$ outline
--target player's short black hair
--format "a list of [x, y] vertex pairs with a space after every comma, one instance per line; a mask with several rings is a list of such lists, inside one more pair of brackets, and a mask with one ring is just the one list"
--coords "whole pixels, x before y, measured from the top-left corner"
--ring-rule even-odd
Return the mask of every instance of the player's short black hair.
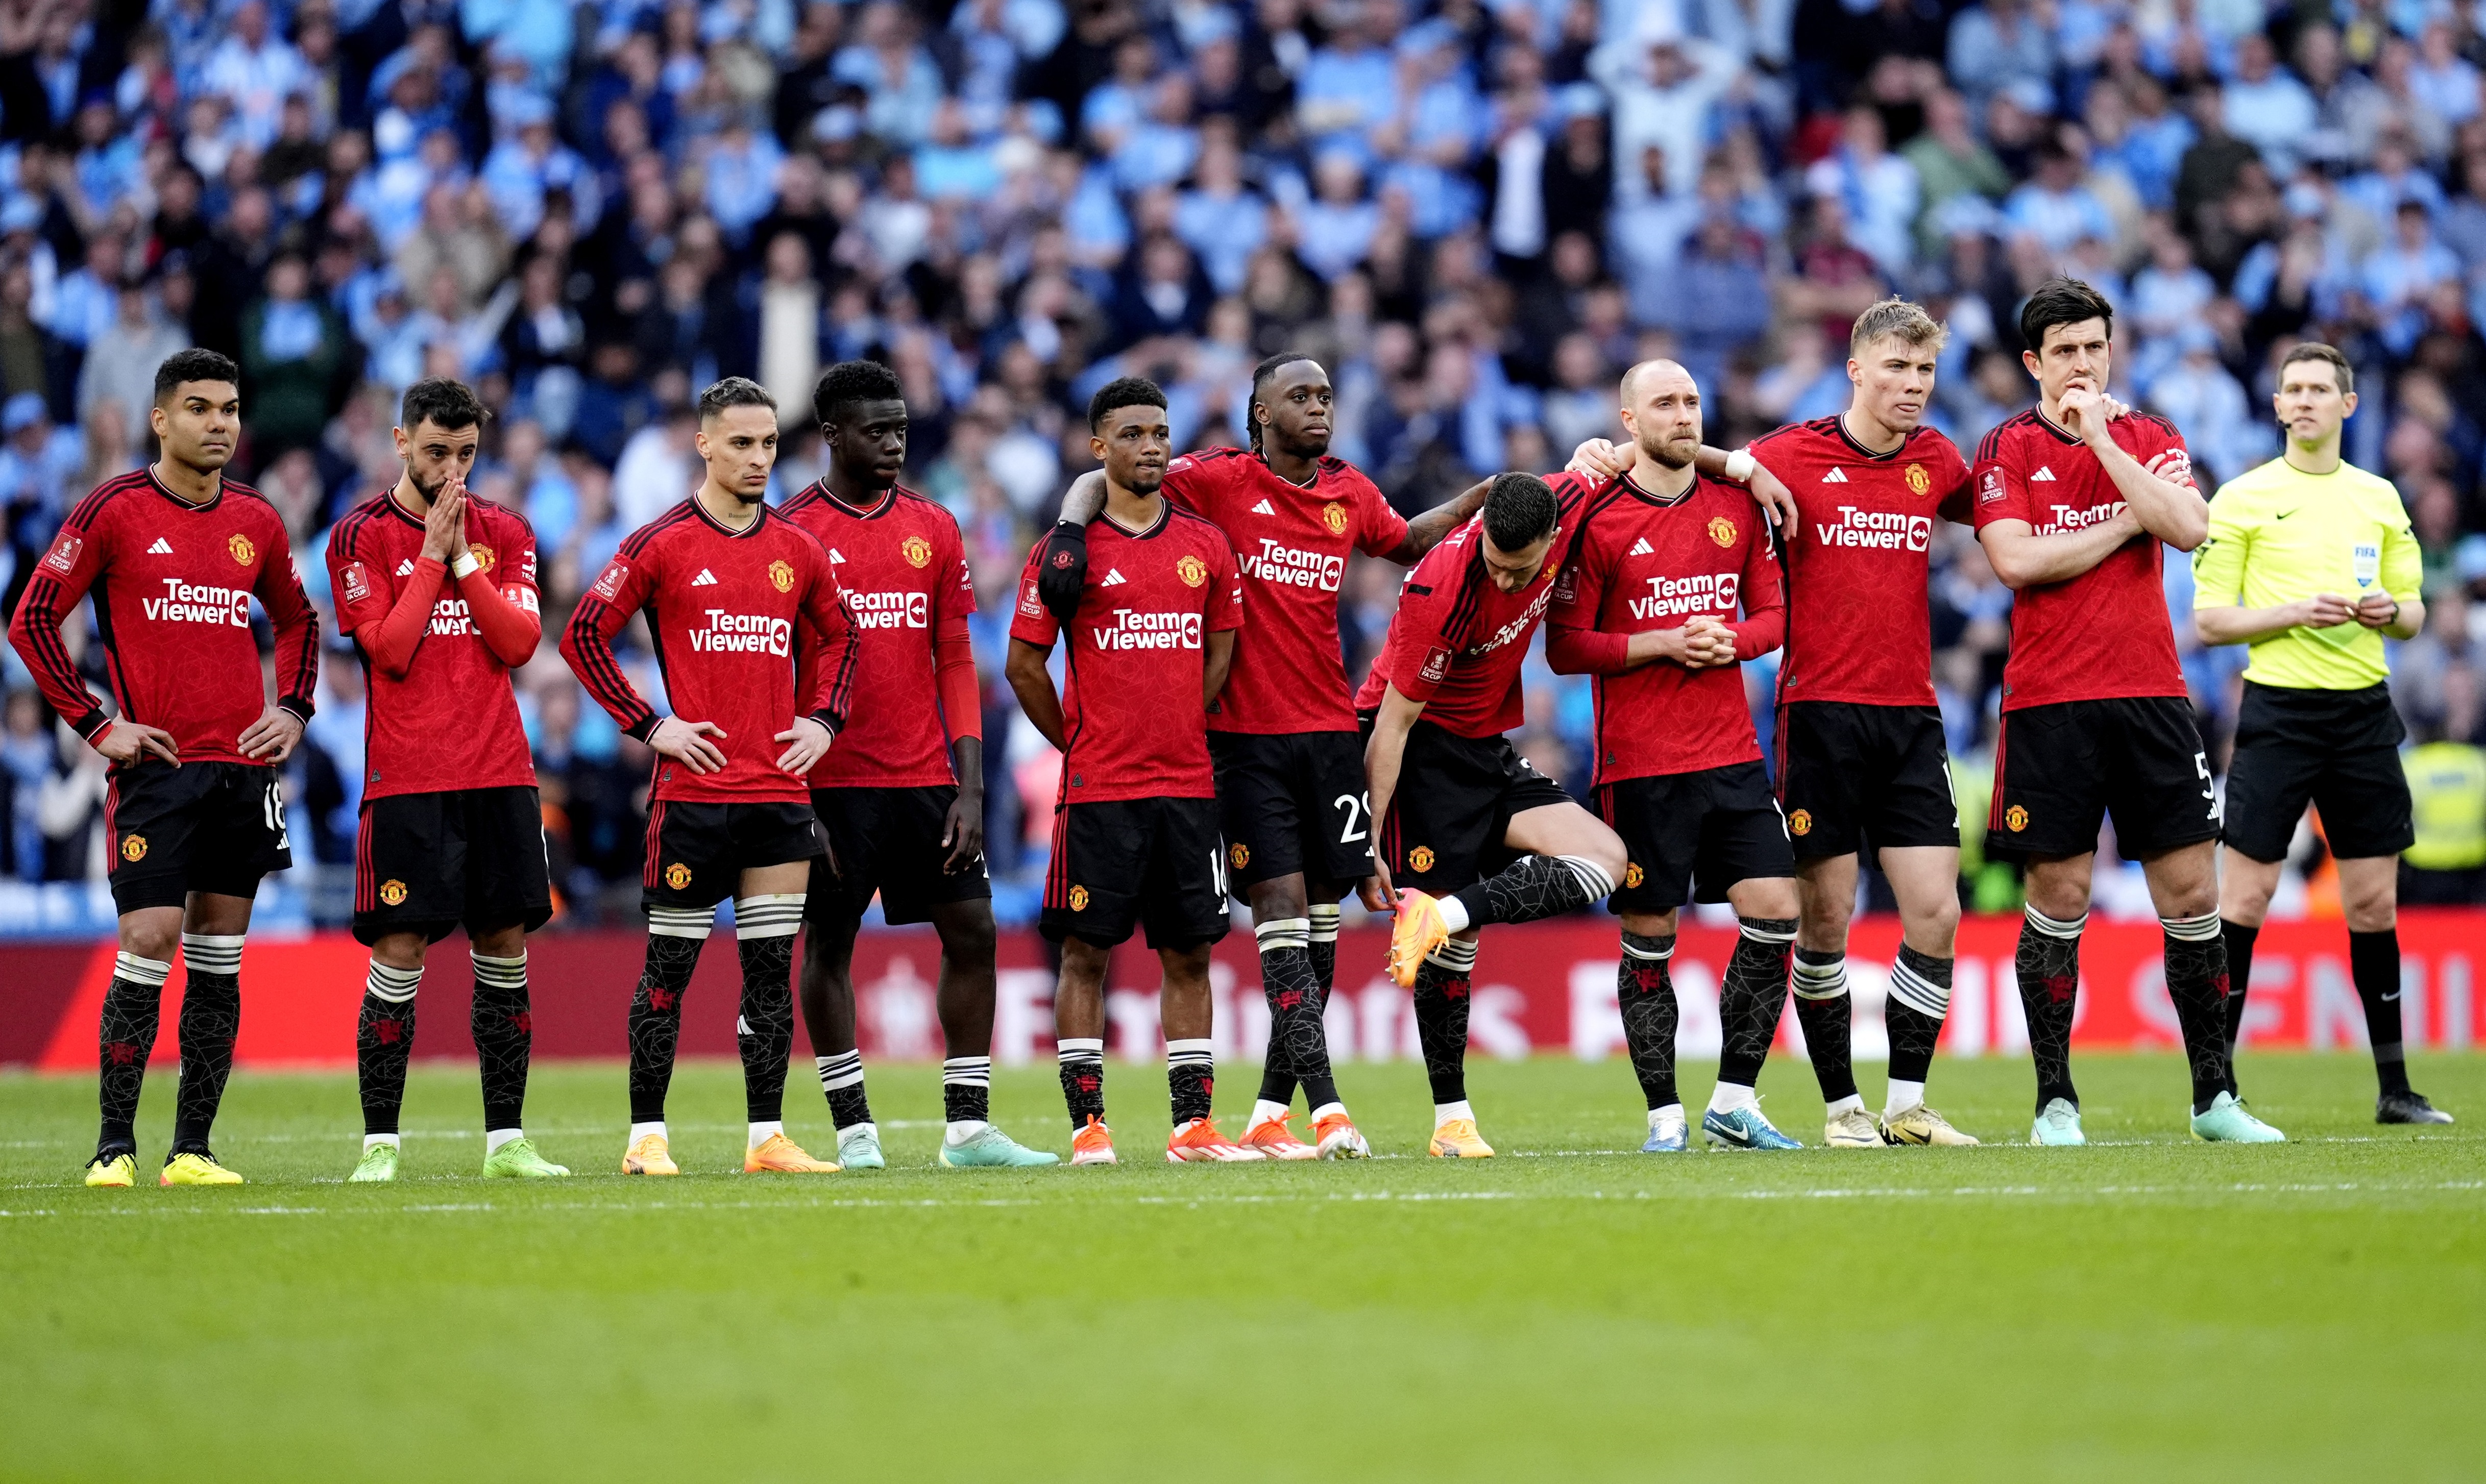
[[480, 426], [490, 415], [472, 389], [453, 378], [435, 377], [416, 381], [407, 388], [401, 399], [399, 426], [410, 432], [427, 420], [446, 431]]
[[1126, 376], [1111, 381], [1099, 389], [1091, 398], [1089, 417], [1091, 432], [1100, 430], [1105, 418], [1114, 411], [1132, 406], [1150, 406], [1162, 409], [1167, 407], [1166, 396], [1156, 383], [1146, 378]]
[[1507, 472], [1493, 478], [1482, 511], [1485, 533], [1498, 549], [1507, 554], [1522, 551], [1550, 536], [1560, 523], [1560, 506], [1549, 485], [1541, 478], [1523, 472]]
[[155, 405], [163, 405], [170, 395], [182, 383], [220, 381], [239, 386], [239, 369], [233, 360], [215, 351], [200, 347], [192, 347], [176, 352], [158, 365], [154, 380], [153, 397]]
[[2046, 331], [2054, 326], [2079, 323], [2093, 318], [2102, 320], [2111, 338], [2113, 310], [2105, 296], [2085, 282], [2058, 276], [2039, 285], [2023, 306], [2018, 324], [2025, 345], [2031, 351], [2041, 350]]
[[1299, 351], [1283, 351], [1265, 358], [1256, 366], [1252, 376], [1250, 398], [1246, 418], [1249, 445], [1256, 453], [1259, 451], [1262, 438], [1261, 425], [1257, 417], [1252, 415], [1250, 408], [1260, 403], [1267, 386], [1278, 371], [1297, 362], [1313, 362], [1316, 358]]
[[903, 389], [894, 371], [877, 361], [858, 359], [836, 363], [822, 373], [815, 387], [812, 402], [815, 423], [825, 427], [845, 409], [860, 401], [893, 399], [903, 401]]
[[701, 394], [697, 405], [698, 414], [703, 421], [730, 407], [757, 406], [775, 411], [777, 405], [773, 397], [766, 389], [749, 378], [734, 376], [719, 380]]

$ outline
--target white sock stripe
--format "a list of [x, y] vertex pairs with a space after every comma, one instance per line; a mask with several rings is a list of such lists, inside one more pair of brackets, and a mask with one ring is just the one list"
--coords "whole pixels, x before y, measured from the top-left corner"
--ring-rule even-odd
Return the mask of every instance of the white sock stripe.
[[1255, 925], [1255, 937], [1262, 952], [1275, 948], [1308, 948], [1311, 937], [1311, 922], [1309, 918], [1273, 919]]
[[528, 982], [524, 959], [515, 960], [515, 967], [498, 967], [499, 961], [477, 958], [474, 962], [474, 976], [478, 984], [493, 987], [509, 989], [524, 988]]
[[734, 912], [736, 939], [762, 939], [792, 935], [800, 931], [807, 893], [760, 894], [736, 900]]
[[1808, 964], [1799, 957], [1794, 964], [1791, 984], [1792, 993], [1799, 998], [1814, 1001], [1831, 1000], [1848, 993], [1849, 983], [1844, 958], [1829, 964]]
[[181, 935], [183, 958], [193, 971], [225, 975], [237, 974], [245, 939], [243, 935], [218, 935], [185, 933]]
[[824, 1090], [836, 1090], [861, 1084], [866, 1076], [859, 1050], [815, 1058], [815, 1067], [820, 1085]]
[[713, 908], [699, 909], [665, 907], [658, 906], [648, 910], [648, 931], [653, 935], [704, 940], [711, 935], [716, 914]]
[[1202, 1038], [1168, 1040], [1167, 1045], [1167, 1059], [1170, 1067], [1182, 1066], [1207, 1067], [1213, 1065], [1213, 1045], [1212, 1040]]
[[1314, 904], [1309, 908], [1310, 935], [1313, 943], [1336, 943], [1341, 921], [1341, 912], [1337, 904]]
[[961, 1058], [946, 1059], [943, 1064], [943, 1081], [945, 1086], [989, 1086], [990, 1079], [991, 1058]]
[[1739, 918], [1739, 932], [1742, 937], [1759, 943], [1774, 945], [1792, 944], [1797, 937], [1797, 930], [1792, 925], [1783, 929], [1759, 927], [1757, 923], [1760, 920]]
[[2026, 905], [2024, 909], [2024, 918], [2031, 928], [2043, 935], [2060, 939], [2076, 938], [2083, 933], [2088, 915], [2085, 911], [2074, 920], [2057, 920], [2041, 912], [2032, 905]]
[[1947, 1017], [1950, 994], [1948, 990], [1932, 982], [1903, 963], [1894, 963], [1890, 979], [1890, 995], [1921, 1013], [1939, 1019]]
[[1616, 888], [1614, 879], [1597, 865], [1583, 858], [1565, 855], [1554, 858], [1560, 863], [1569, 867], [1592, 899], [1600, 899], [1611, 893]]
[[2190, 918], [2161, 918], [2160, 921], [2167, 935], [2179, 941], [2197, 942], [2215, 941], [2221, 937], [2222, 925], [2219, 914], [2215, 912]]
[[1057, 1038], [1058, 1058], [1064, 1061], [1093, 1059], [1102, 1060], [1104, 1043], [1102, 1037], [1079, 1037], [1075, 1038]]
[[1671, 944], [1660, 950], [1650, 951], [1640, 948], [1625, 941], [1622, 945], [1622, 952], [1628, 957], [1646, 962], [1660, 962], [1670, 960], [1673, 952], [1673, 948]]
[[1477, 941], [1453, 938], [1446, 941], [1428, 956], [1426, 961], [1457, 974], [1473, 971], [1477, 955]]
[[369, 963], [367, 975], [367, 992], [373, 997], [391, 1003], [402, 1003], [414, 998], [422, 977], [422, 968], [403, 969], [384, 964], [374, 959]]
[[117, 953], [115, 976], [160, 988], [167, 982], [172, 967], [170, 962], [148, 959], [124, 950]]

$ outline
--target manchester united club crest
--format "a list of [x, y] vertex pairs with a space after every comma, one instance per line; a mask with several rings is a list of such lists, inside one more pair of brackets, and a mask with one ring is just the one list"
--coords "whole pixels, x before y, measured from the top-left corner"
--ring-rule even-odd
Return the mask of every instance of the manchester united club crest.
[[1075, 559], [1068, 550], [1057, 550], [1050, 560], [1051, 565], [1058, 570], [1068, 570], [1074, 563]]
[[1229, 848], [1229, 855], [1231, 866], [1239, 870], [1249, 865], [1250, 853], [1247, 843], [1240, 841], [1233, 841]]
[[257, 555], [256, 548], [246, 536], [236, 533], [230, 537], [228, 543], [229, 553], [238, 565], [249, 566], [255, 560]]
[[486, 545], [470, 543], [469, 551], [479, 564], [478, 570], [488, 575], [497, 564], [497, 556], [493, 549]]
[[1083, 912], [1089, 903], [1090, 895], [1086, 888], [1080, 885], [1073, 885], [1069, 890], [1067, 900], [1071, 910], [1075, 912]]
[[1787, 824], [1791, 833], [1800, 837], [1808, 835], [1812, 826], [1812, 818], [1807, 810], [1798, 809], [1787, 815]]
[[1411, 870], [1420, 873], [1429, 872], [1434, 867], [1436, 857], [1429, 847], [1420, 845], [1409, 851], [1408, 862]]
[[1175, 569], [1178, 576], [1188, 587], [1199, 588], [1207, 580], [1208, 570], [1205, 563], [1196, 556], [1186, 555], [1178, 560]]
[[148, 842], [144, 837], [133, 835], [124, 838], [121, 847], [121, 854], [125, 862], [135, 863], [143, 860], [148, 850]]
[[1919, 463], [1911, 463], [1905, 469], [1903, 478], [1910, 490], [1919, 497], [1928, 493], [1931, 481], [1929, 473]]
[[406, 899], [407, 888], [401, 880], [391, 879], [381, 884], [377, 894], [383, 904], [391, 908], [400, 905]]
[[1349, 513], [1340, 503], [1331, 502], [1325, 506], [1321, 513], [1324, 524], [1333, 536], [1344, 536], [1349, 523]]
[[930, 542], [920, 536], [909, 536], [900, 544], [900, 553], [910, 565], [918, 569], [927, 566], [932, 559], [933, 551]]
[[2003, 821], [2007, 829], [2015, 834], [2026, 830], [2030, 818], [2029, 813], [2022, 806], [2014, 804], [2004, 811]]
[[1716, 516], [1708, 523], [1707, 533], [1715, 544], [1722, 548], [1732, 547], [1738, 534], [1735, 522], [1724, 516]]
[[780, 560], [772, 563], [767, 570], [771, 583], [780, 593], [789, 592], [794, 580], [794, 571], [789, 563]]
[[1627, 866], [1624, 884], [1627, 889], [1636, 889], [1642, 885], [1645, 878], [1643, 868], [1637, 862], [1629, 862]]
[[669, 888], [677, 892], [686, 889], [692, 879], [692, 870], [684, 864], [677, 862], [667, 867], [664, 878]]

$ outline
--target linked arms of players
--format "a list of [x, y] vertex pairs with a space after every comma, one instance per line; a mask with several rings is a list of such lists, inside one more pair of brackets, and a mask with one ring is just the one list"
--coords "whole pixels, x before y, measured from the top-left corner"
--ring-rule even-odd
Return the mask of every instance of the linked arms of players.
[[[1782, 532], [1800, 529], [1795, 500], [1782, 481], [1748, 455], [1703, 445], [1696, 452], [1695, 466], [1702, 476], [1745, 484], [1773, 526]], [[1577, 447], [1565, 470], [1600, 480], [1616, 479], [1630, 470], [1635, 460], [1629, 448], [1605, 439], [1588, 439]]]
[[1406, 538], [1384, 559], [1404, 565], [1413, 565], [1449, 535], [1471, 519], [1482, 507], [1492, 482], [1490, 478], [1478, 482], [1454, 498], [1408, 521]]

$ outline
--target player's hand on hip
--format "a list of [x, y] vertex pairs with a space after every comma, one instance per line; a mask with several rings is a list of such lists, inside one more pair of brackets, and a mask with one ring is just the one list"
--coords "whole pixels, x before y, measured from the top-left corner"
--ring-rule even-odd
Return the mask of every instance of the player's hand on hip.
[[949, 852], [944, 864], [945, 873], [958, 873], [974, 866], [984, 855], [984, 837], [981, 794], [961, 788], [949, 809], [941, 843]]
[[724, 738], [728, 733], [714, 724], [705, 722], [687, 722], [678, 717], [667, 717], [658, 723], [649, 736], [649, 746], [658, 754], [683, 763], [696, 775], [721, 771], [726, 765], [727, 759], [721, 750], [708, 737]]
[[2321, 592], [2292, 605], [2299, 611], [2298, 625], [2314, 628], [2334, 627], [2362, 618], [2360, 607], [2339, 594]]
[[1632, 468], [1633, 459], [1612, 441], [1600, 438], [1592, 438], [1583, 442], [1576, 448], [1565, 472], [1576, 473], [1602, 480], [1618, 477]]
[[147, 756], [156, 756], [176, 767], [180, 766], [176, 739], [168, 731], [124, 720], [114, 720], [94, 743], [95, 751], [114, 763], [132, 764]]
[[453, 479], [447, 482], [432, 501], [424, 520], [425, 536], [420, 555], [427, 560], [448, 563], [465, 550], [463, 524], [465, 509], [463, 481]]
[[1374, 873], [1358, 884], [1358, 897], [1367, 910], [1377, 913], [1395, 913], [1396, 906], [1396, 893], [1386, 865], [1380, 861], [1376, 852]]
[[304, 724], [301, 718], [280, 706], [271, 705], [239, 737], [238, 744], [245, 756], [262, 762], [281, 763], [289, 758], [303, 734]]
[[776, 762], [780, 769], [798, 776], [807, 775], [829, 750], [835, 735], [828, 727], [814, 717], [799, 716], [789, 728], [775, 735], [773, 740], [790, 745]]
[[1756, 465], [1746, 486], [1777, 530], [1792, 535], [1800, 533], [1801, 524], [1795, 500], [1787, 486], [1767, 469]]

